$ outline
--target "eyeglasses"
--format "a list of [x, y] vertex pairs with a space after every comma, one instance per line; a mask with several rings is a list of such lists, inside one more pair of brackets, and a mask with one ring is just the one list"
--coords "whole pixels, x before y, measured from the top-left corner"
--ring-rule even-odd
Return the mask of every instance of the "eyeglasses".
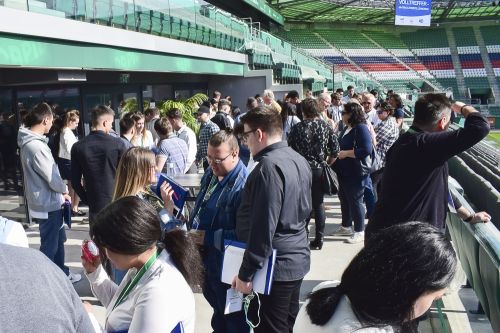
[[377, 110], [377, 114], [382, 114], [387, 111], [383, 110]]
[[370, 102], [366, 101], [365, 101], [361, 103], [362, 105], [371, 104]]
[[222, 159], [213, 158], [208, 155], [206, 156], [208, 163], [220, 164], [230, 156], [233, 154], [231, 153], [230, 152], [227, 156]]
[[254, 130], [251, 130], [244, 132], [239, 135], [238, 134], [238, 138], [242, 141], [246, 142], [248, 138], [249, 134], [250, 134], [257, 131], [257, 129], [252, 129]]

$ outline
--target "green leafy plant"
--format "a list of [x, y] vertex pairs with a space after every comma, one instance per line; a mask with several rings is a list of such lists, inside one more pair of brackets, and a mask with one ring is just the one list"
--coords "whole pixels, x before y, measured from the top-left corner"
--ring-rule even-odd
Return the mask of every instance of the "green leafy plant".
[[199, 126], [194, 115], [194, 114], [198, 109], [201, 104], [205, 101], [208, 100], [208, 96], [201, 93], [199, 93], [185, 100], [181, 100], [177, 101], [173, 100], [168, 100], [157, 103], [157, 106], [160, 110], [162, 116], [165, 116], [167, 112], [174, 108], [179, 109], [182, 113], [182, 117], [185, 124], [190, 128], [198, 135], [199, 130]]
[[121, 107], [121, 111], [123, 114], [131, 112], [136, 112], [139, 110], [138, 105], [137, 99], [134, 96], [123, 101]]

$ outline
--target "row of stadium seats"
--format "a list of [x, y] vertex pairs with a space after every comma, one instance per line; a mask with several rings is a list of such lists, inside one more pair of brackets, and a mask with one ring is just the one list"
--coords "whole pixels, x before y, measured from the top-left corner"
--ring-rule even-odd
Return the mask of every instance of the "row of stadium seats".
[[487, 75], [486, 70], [483, 68], [478, 68], [474, 69], [463, 69], [464, 78], [465, 77], [486, 77]]
[[456, 42], [457, 47], [478, 46], [477, 41], [472, 27], [458, 27], [456, 28], [452, 28], [452, 31], [454, 35]]
[[480, 28], [481, 34], [485, 43], [485, 45], [500, 45], [500, 35], [498, 32], [498, 25], [494, 26], [481, 26]]
[[457, 50], [459, 54], [480, 54], [480, 51], [479, 46], [466, 46], [464, 47], [457, 47]]

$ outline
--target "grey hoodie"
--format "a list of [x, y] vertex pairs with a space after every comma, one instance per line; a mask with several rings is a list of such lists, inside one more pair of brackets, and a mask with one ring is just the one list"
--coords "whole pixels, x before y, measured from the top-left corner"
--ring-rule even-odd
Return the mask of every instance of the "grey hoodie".
[[60, 209], [63, 202], [62, 193], [67, 193], [67, 188], [61, 177], [57, 166], [54, 160], [50, 149], [47, 144], [48, 140], [45, 136], [37, 134], [26, 128], [19, 128], [17, 143], [20, 148], [20, 157], [24, 174], [26, 198], [30, 209], [39, 212], [51, 212]]

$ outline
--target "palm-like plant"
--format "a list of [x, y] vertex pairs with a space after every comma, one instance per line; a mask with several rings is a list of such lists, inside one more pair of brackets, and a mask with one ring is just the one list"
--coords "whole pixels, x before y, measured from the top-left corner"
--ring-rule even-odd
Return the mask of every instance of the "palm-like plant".
[[160, 110], [161, 115], [165, 116], [167, 112], [173, 109], [179, 109], [182, 113], [182, 117], [185, 124], [190, 128], [198, 135], [199, 127], [194, 114], [202, 103], [207, 100], [208, 100], [208, 96], [201, 93], [199, 93], [185, 100], [176, 101], [174, 100], [168, 100], [157, 103], [157, 106]]

